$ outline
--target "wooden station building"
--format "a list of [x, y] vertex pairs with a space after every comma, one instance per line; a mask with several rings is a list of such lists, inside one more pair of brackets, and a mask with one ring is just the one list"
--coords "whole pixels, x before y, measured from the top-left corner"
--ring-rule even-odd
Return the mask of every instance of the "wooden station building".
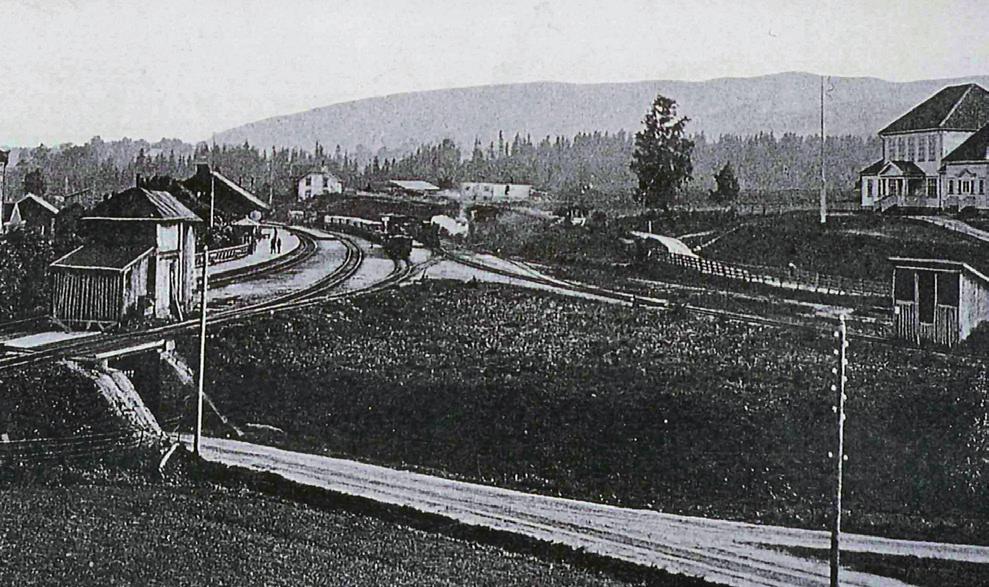
[[894, 337], [919, 343], [925, 341], [948, 346], [964, 341], [979, 324], [989, 319], [989, 277], [965, 263], [938, 259], [890, 258], [894, 268], [893, 279]]
[[102, 328], [112, 327], [131, 317], [182, 318], [193, 309], [196, 279], [194, 226], [203, 221], [169, 192], [148, 189], [140, 185], [118, 193], [98, 204], [82, 220], [90, 237], [87, 243], [52, 263], [49, 268], [52, 294], [51, 311], [53, 319], [69, 327]]

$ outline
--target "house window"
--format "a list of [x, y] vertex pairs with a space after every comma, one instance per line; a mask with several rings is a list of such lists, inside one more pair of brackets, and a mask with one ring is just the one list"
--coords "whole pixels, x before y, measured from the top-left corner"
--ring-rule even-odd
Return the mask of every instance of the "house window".
[[933, 178], [927, 178], [927, 195], [932, 198], [937, 197], [938, 193], [938, 183], [937, 179]]
[[917, 284], [918, 306], [919, 322], [927, 324], [933, 324], [935, 312], [935, 274], [931, 271], [919, 271], [917, 274]]
[[937, 139], [936, 135], [930, 135], [928, 138], [928, 161], [936, 161], [936, 151]]
[[978, 194], [980, 195], [984, 195], [984, 181], [985, 180], [981, 179], [978, 182]]
[[901, 137], [897, 139], [897, 152], [899, 157], [901, 158], [906, 156], [906, 152], [905, 139]]
[[867, 196], [871, 198], [874, 194], [874, 187], [873, 180], [869, 179], [866, 179], [865, 182], [866, 182], [866, 186]]
[[916, 147], [915, 138], [912, 136], [907, 138], [908, 151], [907, 160], [912, 161], [916, 160]]
[[311, 176], [307, 176], [305, 179], [305, 185], [307, 186], [311, 186], [312, 184], [312, 178]]
[[944, 305], [958, 307], [959, 303], [959, 275], [951, 273], [938, 273], [937, 278], [937, 301], [938, 305]]
[[948, 181], [948, 194], [953, 196], [954, 192], [955, 182], [953, 179]]
[[922, 162], [926, 160], [926, 153], [927, 149], [926, 144], [926, 138], [922, 135], [917, 137], [917, 160]]

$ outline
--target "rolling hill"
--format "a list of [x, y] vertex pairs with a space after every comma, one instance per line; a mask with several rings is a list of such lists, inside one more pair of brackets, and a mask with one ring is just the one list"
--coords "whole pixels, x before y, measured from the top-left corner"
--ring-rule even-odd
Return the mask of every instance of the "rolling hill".
[[[218, 133], [217, 141], [312, 148], [317, 140], [330, 148], [337, 144], [351, 152], [385, 148], [399, 150], [448, 137], [467, 149], [478, 136], [484, 143], [496, 139], [499, 129], [509, 137], [518, 132], [538, 137], [549, 135], [572, 135], [582, 131], [636, 130], [648, 105], [657, 92], [677, 100], [681, 111], [692, 119], [688, 130], [713, 136], [727, 133], [745, 135], [761, 132], [818, 134], [820, 77], [804, 73], [783, 73], [749, 78], [724, 78], [698, 82], [665, 81], [589, 84], [546, 82], [473, 87], [397, 94], [336, 104], [254, 122]], [[989, 75], [963, 79], [892, 82], [874, 78], [831, 77], [828, 105], [828, 133], [868, 136], [947, 84], [975, 82], [989, 87]]]

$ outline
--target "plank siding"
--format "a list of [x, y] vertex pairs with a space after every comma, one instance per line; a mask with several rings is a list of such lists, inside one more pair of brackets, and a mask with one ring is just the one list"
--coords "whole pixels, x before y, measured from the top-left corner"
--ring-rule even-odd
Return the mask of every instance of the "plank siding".
[[68, 267], [51, 267], [51, 310], [53, 318], [67, 324], [86, 325], [93, 323], [104, 325], [111, 325], [119, 323], [135, 310], [142, 311], [141, 302], [148, 297], [148, 277], [149, 265], [154, 259], [151, 255], [145, 255], [130, 266], [122, 270]]
[[958, 343], [960, 338], [959, 321], [959, 312], [956, 306], [936, 305], [933, 325], [920, 322], [918, 314], [918, 305], [913, 302], [895, 301], [897, 312], [894, 317], [894, 337], [915, 342], [927, 341], [947, 346], [952, 346]]

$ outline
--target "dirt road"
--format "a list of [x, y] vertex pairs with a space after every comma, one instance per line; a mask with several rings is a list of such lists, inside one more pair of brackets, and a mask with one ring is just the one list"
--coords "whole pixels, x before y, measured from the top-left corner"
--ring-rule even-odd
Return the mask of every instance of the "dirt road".
[[[674, 572], [699, 577], [727, 585], [762, 586], [828, 585], [828, 568], [825, 562], [798, 557], [784, 550], [792, 546], [827, 550], [829, 536], [824, 532], [672, 515], [530, 494], [327, 457], [294, 452], [229, 440], [207, 438], [202, 442], [205, 459], [275, 473], [296, 482], [445, 516], [464, 523], [512, 532]], [[844, 535], [844, 550], [970, 562], [989, 563], [989, 547], [897, 540], [859, 535]], [[841, 585], [904, 585], [891, 579], [844, 570]]]

